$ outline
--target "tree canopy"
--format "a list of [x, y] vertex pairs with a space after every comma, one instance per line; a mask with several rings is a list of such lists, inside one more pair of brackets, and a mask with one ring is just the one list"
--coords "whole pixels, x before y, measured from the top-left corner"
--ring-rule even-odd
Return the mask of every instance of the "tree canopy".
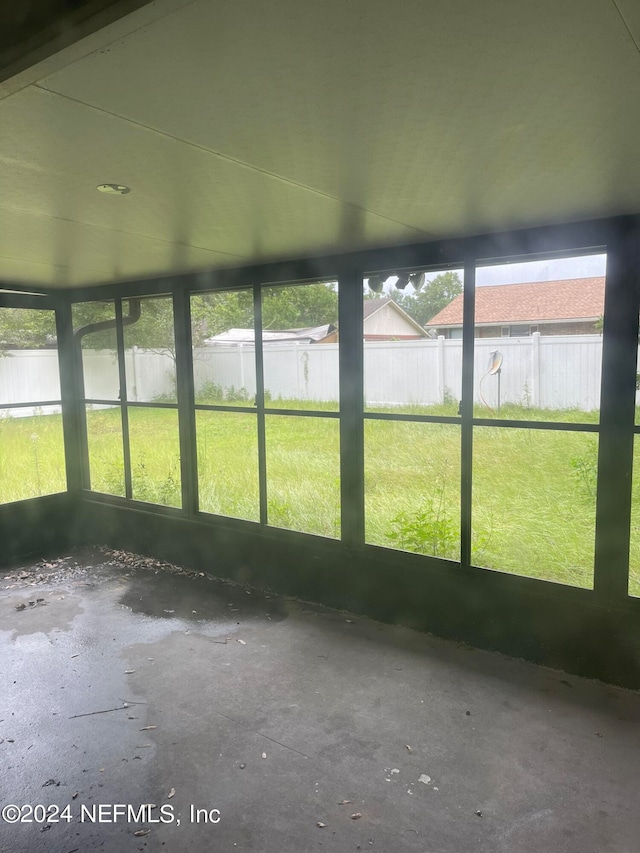
[[[262, 293], [262, 313], [263, 329], [280, 330], [321, 325], [329, 323], [337, 324], [338, 312], [338, 292], [332, 284], [317, 283], [305, 285], [265, 287]], [[195, 341], [197, 337], [210, 337], [232, 328], [253, 328], [254, 320], [253, 300], [251, 290], [211, 293], [193, 296], [191, 302], [192, 325]]]
[[397, 291], [392, 295], [395, 302], [423, 327], [428, 322], [457, 296], [463, 292], [463, 284], [457, 272], [448, 271], [435, 276], [432, 280], [427, 282], [418, 293], [409, 293], [402, 291]]
[[12, 348], [42, 348], [53, 343], [56, 335], [55, 316], [54, 312], [50, 310], [15, 308], [0, 308], [0, 349], [4, 350]]
[[[267, 287], [263, 290], [262, 305], [263, 325], [264, 329], [286, 329], [337, 323], [338, 313], [338, 294], [334, 284], [313, 283], [304, 285]], [[208, 338], [231, 328], [253, 328], [254, 320], [253, 296], [251, 289], [193, 295], [191, 300], [192, 336], [196, 347]], [[23, 348], [43, 348], [55, 342], [56, 329], [54, 312], [50, 310], [11, 308], [0, 308], [0, 349]], [[137, 346], [174, 355], [172, 299], [166, 296], [141, 299], [141, 319], [124, 327], [125, 347]], [[93, 323], [115, 318], [114, 302], [96, 301], [73, 304], [73, 329]], [[107, 330], [88, 335], [83, 340], [83, 347], [95, 349], [104, 348], [116, 349], [116, 330]], [[127, 313], [127, 299], [122, 310]]]
[[[262, 298], [263, 328], [269, 330], [291, 329], [332, 323], [338, 325], [338, 292], [333, 283], [313, 283], [304, 285], [264, 287]], [[252, 290], [235, 290], [196, 294], [191, 298], [192, 336], [194, 345], [198, 346], [207, 338], [233, 328], [253, 328], [254, 318]], [[124, 328], [125, 347], [137, 346], [174, 356], [172, 299], [166, 295], [141, 300], [141, 319]], [[55, 316], [51, 310], [2, 308], [0, 312], [0, 349], [21, 348], [42, 348], [55, 342]], [[418, 293], [396, 290], [392, 299], [420, 324], [424, 325], [463, 290], [462, 282], [457, 272], [450, 271], [434, 276]], [[73, 304], [74, 328], [115, 317], [113, 302], [98, 301]], [[83, 342], [85, 348], [115, 348], [116, 335], [114, 330], [88, 335]], [[385, 295], [367, 293], [366, 299]]]

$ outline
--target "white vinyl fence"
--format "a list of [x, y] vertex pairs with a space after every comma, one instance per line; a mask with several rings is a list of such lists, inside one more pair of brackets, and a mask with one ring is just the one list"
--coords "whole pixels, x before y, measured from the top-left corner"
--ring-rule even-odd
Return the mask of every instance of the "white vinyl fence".
[[[599, 335], [541, 337], [538, 333], [526, 338], [475, 339], [475, 401], [496, 408], [500, 390], [500, 404], [513, 403], [539, 408], [593, 410], [599, 407], [602, 339]], [[391, 342], [368, 342], [364, 343], [365, 398], [369, 406], [429, 405], [460, 399], [462, 355], [462, 341], [440, 338]], [[338, 344], [282, 344], [264, 346], [265, 386], [272, 399], [338, 402]], [[194, 375], [196, 392], [220, 393], [231, 402], [241, 394], [252, 400], [255, 394], [255, 353], [253, 344], [234, 345], [225, 344], [202, 347], [194, 352]], [[60, 394], [56, 351], [50, 350], [28, 351], [13, 350], [0, 359], [0, 407], [22, 402], [58, 399]], [[126, 352], [129, 400], [135, 401], [175, 395], [175, 370], [171, 357], [134, 347]], [[107, 351], [85, 351], [85, 379], [88, 397], [117, 400], [118, 384], [114, 354]], [[491, 356], [497, 349], [503, 355], [500, 375], [486, 375]], [[12, 416], [34, 413], [32, 408], [11, 410]]]
[[543, 336], [536, 333], [529, 338], [475, 339], [475, 378], [474, 383], [475, 401], [480, 403], [479, 384], [487, 370], [492, 352], [498, 350], [503, 357], [500, 375], [487, 376], [482, 383], [482, 394], [489, 405], [496, 408], [498, 396], [498, 377], [500, 381], [501, 403], [514, 403], [545, 409], [578, 409], [589, 411], [599, 408], [600, 402], [602, 351], [602, 339], [601, 335]]
[[[10, 404], [52, 401], [59, 400], [61, 396], [57, 352], [53, 350], [12, 350], [10, 351], [0, 351], [0, 407]], [[34, 415], [37, 407], [27, 406], [23, 408], [8, 410], [0, 408], [0, 416], [8, 416], [17, 417]], [[60, 405], [46, 409], [46, 413], [60, 412]]]
[[[495, 409], [498, 403], [498, 381], [501, 404], [512, 403], [540, 408], [593, 410], [599, 408], [602, 340], [600, 335], [543, 337], [536, 334], [525, 338], [475, 339], [475, 402], [485, 402]], [[430, 405], [461, 399], [462, 341], [439, 338], [413, 341], [369, 342], [364, 343], [365, 400], [369, 406]], [[283, 344], [264, 346], [265, 385], [272, 399], [322, 401], [338, 401], [338, 344], [291, 345]], [[196, 390], [208, 384], [225, 389], [244, 388], [251, 397], [255, 394], [254, 350], [252, 345], [234, 346], [222, 345], [198, 350], [194, 364]], [[502, 355], [501, 375], [486, 375], [492, 353], [498, 350]]]

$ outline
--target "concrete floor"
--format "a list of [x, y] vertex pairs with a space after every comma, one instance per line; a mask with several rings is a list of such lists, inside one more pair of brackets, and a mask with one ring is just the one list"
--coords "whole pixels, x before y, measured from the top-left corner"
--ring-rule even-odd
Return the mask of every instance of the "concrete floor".
[[[0, 717], [1, 804], [58, 806], [64, 818], [58, 822], [0, 823], [1, 853], [52, 851], [191, 851], [293, 853], [316, 850], [457, 853], [570, 853], [637, 853], [640, 842], [640, 695], [405, 630], [229, 585], [122, 554], [87, 551], [8, 573], [0, 581], [0, 643], [2, 682]], [[132, 805], [134, 813], [122, 816], [113, 804]], [[136, 815], [143, 803], [157, 806]]]

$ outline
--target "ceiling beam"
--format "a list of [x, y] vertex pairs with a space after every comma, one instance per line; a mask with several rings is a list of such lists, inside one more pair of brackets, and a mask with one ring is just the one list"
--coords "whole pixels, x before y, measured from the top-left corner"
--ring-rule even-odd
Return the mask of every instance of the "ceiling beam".
[[0, 82], [4, 81], [81, 39], [116, 21], [147, 4], [150, 0], [33, 0], [29, 2], [19, 2], [0, 4]]

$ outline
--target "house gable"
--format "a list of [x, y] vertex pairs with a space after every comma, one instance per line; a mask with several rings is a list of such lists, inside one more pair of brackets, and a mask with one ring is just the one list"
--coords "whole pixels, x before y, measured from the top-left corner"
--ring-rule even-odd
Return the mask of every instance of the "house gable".
[[390, 340], [417, 339], [428, 336], [426, 331], [390, 297], [380, 299], [365, 300], [363, 310], [363, 335], [365, 340]]

